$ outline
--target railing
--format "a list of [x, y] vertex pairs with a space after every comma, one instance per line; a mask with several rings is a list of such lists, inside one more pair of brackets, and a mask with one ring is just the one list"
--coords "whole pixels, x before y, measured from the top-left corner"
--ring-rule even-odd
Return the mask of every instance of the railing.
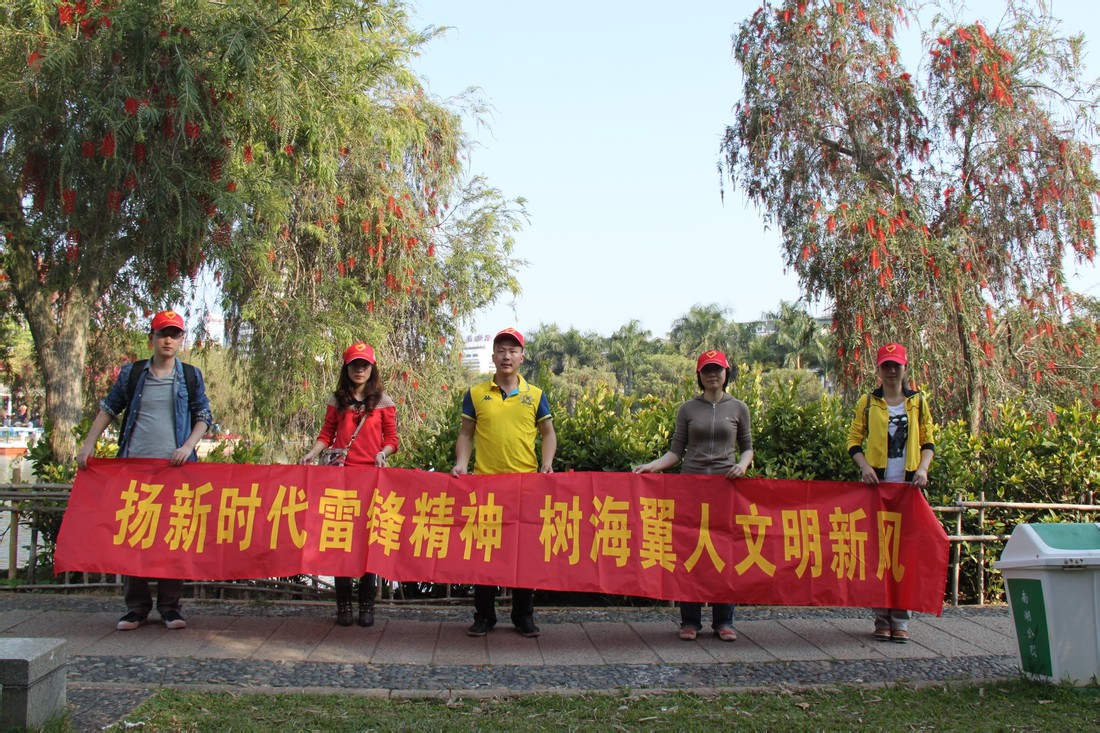
[[[1003, 509], [1037, 511], [1074, 512], [1085, 515], [1076, 519], [1092, 520], [1100, 511], [1100, 505], [1095, 504], [1095, 494], [1090, 490], [1087, 494], [1088, 503], [1084, 504], [986, 501], [984, 492], [980, 493], [978, 501], [967, 501], [959, 497], [952, 506], [931, 507], [935, 513], [943, 515], [955, 515], [953, 535], [949, 532], [948, 537], [952, 547], [950, 564], [949, 593], [953, 607], [958, 605], [959, 577], [962, 558], [961, 551], [963, 543], [978, 543], [978, 586], [978, 605], [985, 605], [985, 585], [987, 545], [994, 543], [1002, 543], [1008, 540], [1010, 534], [988, 534], [984, 531], [987, 523], [986, 509]], [[976, 510], [979, 533], [966, 535], [962, 534], [964, 515]], [[945, 529], [949, 530], [948, 521], [941, 519]]]
[[[13, 583], [19, 579], [19, 538], [23, 530], [30, 530], [30, 542], [26, 549], [25, 582], [17, 584], [22, 589], [66, 591], [121, 587], [121, 575], [86, 573], [63, 573], [60, 583], [38, 583], [39, 530], [25, 523], [30, 512], [63, 513], [69, 496], [69, 484], [0, 484], [0, 511], [10, 515], [6, 524], [0, 517], [0, 538], [6, 538], [8, 549], [8, 580]], [[941, 518], [951, 544], [948, 593], [952, 605], [959, 605], [959, 582], [963, 545], [977, 542], [978, 604], [983, 606], [986, 600], [987, 546], [1007, 541], [1009, 534], [990, 534], [985, 531], [989, 520], [986, 510], [999, 509], [1077, 513], [1076, 520], [1094, 521], [1100, 513], [1092, 491], [1087, 494], [1088, 503], [1074, 504], [986, 501], [984, 491], [978, 501], [967, 501], [959, 497], [952, 505], [931, 507]], [[196, 598], [225, 598], [230, 591], [235, 596], [269, 595], [276, 594], [298, 598], [317, 598], [321, 593], [332, 589], [331, 582], [316, 576], [299, 576], [295, 579], [261, 579], [229, 582], [201, 581], [191, 582]], [[400, 584], [380, 584], [380, 589], [397, 602], [405, 600]], [[977, 512], [978, 534], [963, 534], [963, 519]], [[444, 597], [415, 599], [419, 602], [454, 602], [450, 586], [446, 585]]]

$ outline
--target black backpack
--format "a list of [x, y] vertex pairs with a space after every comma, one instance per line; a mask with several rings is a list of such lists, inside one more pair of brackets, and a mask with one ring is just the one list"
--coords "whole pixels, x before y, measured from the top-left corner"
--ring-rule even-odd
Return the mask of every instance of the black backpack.
[[[126, 407], [121, 420], [121, 424], [124, 428], [133, 399], [142, 372], [149, 359], [133, 361], [128, 378], [126, 394]], [[188, 363], [181, 361], [189, 403], [189, 408], [193, 413], [195, 408], [194, 396], [197, 392], [197, 376], [195, 367]], [[120, 444], [125, 444], [126, 435], [120, 435]]]

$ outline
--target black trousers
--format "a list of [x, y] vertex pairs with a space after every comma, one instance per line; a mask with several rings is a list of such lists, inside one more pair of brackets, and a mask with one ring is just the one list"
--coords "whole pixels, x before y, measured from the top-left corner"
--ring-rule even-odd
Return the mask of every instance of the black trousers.
[[150, 580], [155, 580], [158, 591], [156, 607], [161, 614], [171, 610], [178, 612], [183, 588], [183, 581], [179, 579], [154, 579], [132, 576], [123, 576], [123, 589], [126, 606], [128, 611], [135, 612], [144, 617], [148, 616], [153, 607]]
[[[370, 573], [366, 573], [359, 579], [358, 588], [358, 603], [367, 604], [374, 602], [377, 588], [377, 575]], [[334, 584], [337, 603], [344, 602], [351, 602], [352, 596], [352, 585], [353, 579], [349, 577], [334, 577]]]
[[[499, 588], [495, 586], [475, 585], [474, 590], [475, 611], [474, 615], [475, 619], [484, 619], [491, 625], [495, 625], [497, 621], [495, 606], [495, 601]], [[533, 618], [533, 589], [512, 588], [512, 602], [511, 619], [514, 625], [524, 618]]]

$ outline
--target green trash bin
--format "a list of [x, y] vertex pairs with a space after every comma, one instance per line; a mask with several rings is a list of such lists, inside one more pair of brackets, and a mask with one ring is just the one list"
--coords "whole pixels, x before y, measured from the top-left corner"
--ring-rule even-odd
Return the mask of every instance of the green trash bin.
[[1047, 523], [1016, 525], [995, 568], [1003, 574], [1019, 651], [1021, 667], [1028, 676], [1051, 682], [1068, 682], [1079, 686], [1097, 683], [1100, 673], [1100, 524]]

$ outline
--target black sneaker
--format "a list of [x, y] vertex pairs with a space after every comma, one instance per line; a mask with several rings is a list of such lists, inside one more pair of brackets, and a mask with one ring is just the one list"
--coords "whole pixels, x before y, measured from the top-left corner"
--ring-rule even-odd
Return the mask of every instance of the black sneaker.
[[119, 630], [133, 630], [138, 628], [145, 620], [145, 616], [143, 616], [137, 612], [131, 611], [120, 618], [116, 627]]
[[526, 617], [514, 623], [515, 630], [523, 636], [530, 638], [538, 637], [541, 633], [539, 628], [534, 623], [532, 617]]
[[161, 618], [168, 629], [182, 629], [187, 627], [187, 623], [178, 611], [174, 610], [170, 610], [161, 614]]
[[475, 618], [474, 622], [467, 630], [467, 635], [473, 637], [483, 637], [492, 629], [493, 625], [488, 621], [482, 618]]

